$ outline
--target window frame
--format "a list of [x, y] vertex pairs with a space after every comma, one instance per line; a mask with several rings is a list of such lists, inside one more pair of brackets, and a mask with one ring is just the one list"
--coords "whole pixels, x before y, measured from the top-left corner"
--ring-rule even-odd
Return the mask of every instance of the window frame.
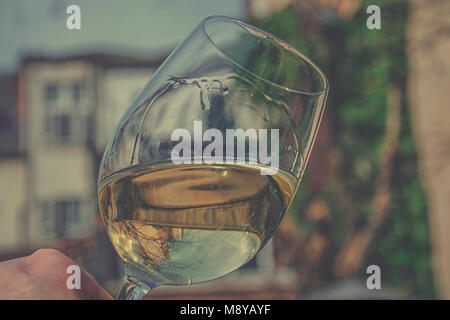
[[[90, 119], [90, 108], [88, 82], [86, 79], [72, 79], [70, 80], [49, 80], [45, 82], [42, 88], [43, 96], [42, 100], [43, 104], [43, 116], [44, 138], [45, 142], [54, 145], [82, 145], [87, 143], [88, 137], [88, 126]], [[56, 91], [49, 100], [49, 87]], [[78, 91], [75, 95], [74, 90]], [[65, 128], [67, 133], [64, 133]]]

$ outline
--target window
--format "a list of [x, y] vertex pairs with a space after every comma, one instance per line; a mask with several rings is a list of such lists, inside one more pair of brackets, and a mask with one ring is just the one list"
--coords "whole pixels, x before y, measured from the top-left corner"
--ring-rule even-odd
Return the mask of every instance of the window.
[[45, 121], [44, 125], [46, 142], [54, 144], [81, 144], [86, 142], [87, 137], [89, 109], [89, 103], [87, 100], [85, 81], [73, 81], [65, 82], [61, 82], [50, 82], [44, 87]]
[[46, 102], [51, 104], [56, 102], [58, 98], [58, 87], [56, 84], [52, 83], [51, 83], [47, 85], [45, 89], [45, 98]]
[[57, 201], [52, 201], [44, 202], [42, 208], [43, 220], [43, 232], [50, 235], [62, 238], [77, 238], [77, 231], [81, 224], [81, 202], [78, 200], [59, 200]]
[[71, 89], [72, 91], [72, 98], [73, 102], [77, 105], [80, 103], [81, 99], [82, 92], [84, 91], [83, 84], [79, 82], [77, 82], [73, 84]]

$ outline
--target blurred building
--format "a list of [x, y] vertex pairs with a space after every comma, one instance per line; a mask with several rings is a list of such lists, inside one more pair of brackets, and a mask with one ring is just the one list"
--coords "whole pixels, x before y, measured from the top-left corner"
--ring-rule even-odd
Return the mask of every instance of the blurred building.
[[26, 163], [25, 158], [19, 147], [19, 123], [16, 115], [17, 95], [17, 75], [0, 75], [0, 179], [0, 233], [2, 236], [2, 241], [0, 241], [0, 257], [8, 257], [21, 248], [24, 234], [23, 230], [22, 219], [25, 213], [26, 177]]
[[293, 6], [300, 13], [309, 19], [319, 19], [323, 22], [330, 21], [334, 15], [336, 15], [343, 19], [350, 19], [356, 12], [360, 8], [361, 0], [245, 0], [245, 4], [248, 17], [255, 19], [262, 19], [267, 18], [289, 6]]
[[[117, 291], [121, 278], [121, 264], [104, 231], [97, 204], [97, 172], [102, 154], [115, 126], [133, 99], [143, 87], [163, 59], [149, 60], [100, 54], [63, 57], [28, 56], [24, 58], [17, 74], [0, 76], [0, 124], [0, 198], [1, 211], [0, 220], [0, 260], [21, 256], [43, 247], [52, 247], [61, 250], [85, 268], [112, 292]], [[171, 287], [158, 289], [151, 295], [155, 298], [291, 298], [295, 296], [295, 274], [287, 268], [276, 272], [272, 243], [269, 243], [255, 258], [239, 271], [221, 279], [187, 288]]]
[[141, 60], [105, 55], [89, 55], [60, 58], [36, 57], [25, 58], [17, 75], [5, 75], [0, 78], [0, 87], [2, 100], [0, 118], [1, 123], [0, 174], [3, 201], [0, 228], [2, 239], [0, 243], [0, 256], [6, 258], [24, 254], [41, 247], [49, 246], [59, 248], [83, 264], [83, 258], [90, 259], [90, 253], [85, 251], [92, 247], [96, 237], [95, 226], [102, 224], [96, 223], [97, 200], [96, 183], [98, 163], [113, 128], [133, 98], [143, 86], [159, 64], [161, 60]]
[[275, 13], [281, 10], [287, 6], [292, 4], [295, 0], [246, 0], [245, 2], [247, 13], [249, 17], [257, 19], [261, 19], [266, 18]]

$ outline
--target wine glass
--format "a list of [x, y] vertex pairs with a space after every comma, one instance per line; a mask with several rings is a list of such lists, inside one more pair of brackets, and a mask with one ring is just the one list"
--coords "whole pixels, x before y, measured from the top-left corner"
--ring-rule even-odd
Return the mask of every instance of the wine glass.
[[212, 16], [203, 20], [183, 42], [172, 52], [133, 102], [118, 124], [107, 146], [101, 163], [98, 184], [100, 210], [111, 242], [124, 262], [125, 278], [117, 299], [141, 299], [150, 289], [162, 285], [187, 285], [212, 280], [232, 272], [250, 260], [270, 239], [290, 205], [297, 189], [313, 145], [325, 105], [328, 91], [328, 82], [322, 71], [309, 59], [286, 43], [271, 34], [238, 20], [220, 16]]

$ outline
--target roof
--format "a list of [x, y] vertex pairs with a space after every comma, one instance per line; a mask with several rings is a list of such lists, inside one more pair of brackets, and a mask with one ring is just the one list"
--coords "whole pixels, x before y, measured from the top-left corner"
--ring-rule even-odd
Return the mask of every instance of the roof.
[[23, 56], [22, 61], [24, 65], [37, 62], [61, 63], [78, 60], [88, 61], [103, 68], [119, 68], [123, 67], [132, 68], [158, 67], [163, 62], [167, 55], [162, 56], [158, 58], [152, 58], [138, 57], [101, 53], [93, 53], [91, 54], [59, 55], [58, 56], [40, 55], [35, 55], [31, 54]]

